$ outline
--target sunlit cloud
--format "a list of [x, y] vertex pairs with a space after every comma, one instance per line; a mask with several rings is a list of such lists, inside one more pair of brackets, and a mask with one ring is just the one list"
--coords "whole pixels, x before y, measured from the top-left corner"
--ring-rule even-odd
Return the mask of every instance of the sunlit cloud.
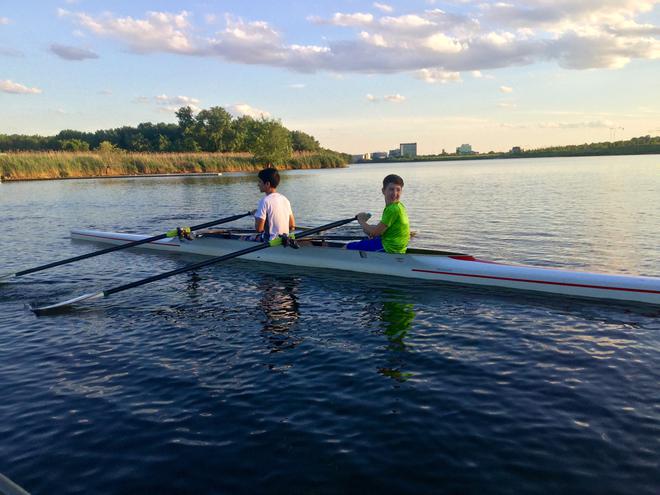
[[196, 98], [187, 96], [171, 96], [164, 94], [153, 96], [154, 97], [142, 96], [138, 96], [134, 101], [140, 104], [146, 104], [155, 106], [157, 110], [162, 112], [171, 113], [176, 111], [183, 107], [189, 106], [194, 112], [200, 111], [200, 100]]
[[416, 72], [415, 76], [419, 79], [431, 84], [444, 84], [452, 82], [461, 82], [460, 72], [455, 72], [438, 69], [429, 69], [425, 68]]
[[316, 24], [326, 24], [344, 27], [369, 25], [373, 22], [374, 16], [369, 13], [335, 13], [330, 19], [326, 19], [316, 16], [312, 16], [308, 17], [308, 20]]
[[147, 12], [144, 19], [136, 19], [132, 17], [114, 17], [109, 13], [94, 16], [83, 13], [70, 12], [64, 9], [58, 9], [58, 16], [62, 18], [70, 18], [81, 27], [100, 37], [116, 39], [127, 44], [132, 51], [139, 53], [166, 52], [185, 54], [191, 54], [196, 51], [189, 31], [191, 26], [188, 20], [190, 15], [186, 10], [176, 14], [163, 12]]
[[270, 112], [260, 109], [251, 106], [245, 103], [236, 103], [238, 104], [229, 105], [226, 109], [229, 113], [236, 117], [247, 116], [254, 118], [268, 118], [271, 116]]
[[612, 128], [617, 127], [615, 123], [609, 120], [595, 120], [591, 121], [565, 122], [543, 122], [538, 124], [539, 128], [552, 129], [565, 129], [588, 128], [605, 128], [609, 129]]
[[397, 93], [396, 94], [386, 95], [379, 97], [375, 96], [372, 94], [366, 94], [366, 98], [369, 102], [374, 103], [382, 102], [399, 103], [406, 101], [406, 97]]
[[11, 80], [0, 80], [0, 91], [7, 93], [16, 94], [38, 94], [43, 93], [41, 89], [34, 87], [29, 87], [19, 83], [14, 82]]
[[[287, 43], [286, 35], [268, 22], [261, 20], [246, 20], [228, 14], [224, 16], [225, 27], [210, 35], [204, 35], [200, 26], [194, 25], [191, 13], [148, 12], [141, 17], [115, 16], [110, 13], [96, 15], [59, 9], [59, 16], [75, 23], [77, 27], [97, 36], [118, 40], [132, 52], [145, 54], [156, 52], [220, 58], [233, 63], [267, 65], [302, 72], [327, 71], [331, 73], [412, 73], [429, 82], [455, 81], [456, 77], [436, 77], [421, 70], [444, 71], [450, 74], [474, 71], [473, 75], [486, 70], [553, 61], [567, 69], [608, 68], [617, 70], [635, 59], [660, 59], [659, 27], [648, 22], [640, 23], [637, 16], [651, 11], [657, 0], [587, 0], [583, 2], [535, 0], [475, 4], [466, 1], [458, 14], [434, 8], [397, 16], [361, 12], [335, 13], [329, 17], [309, 16], [308, 20], [317, 25], [330, 25], [338, 28], [339, 35], [307, 44]], [[387, 14], [388, 4], [375, 2], [374, 8]], [[205, 16], [206, 23], [216, 17]]]
[[500, 86], [499, 89], [500, 92], [505, 93], [511, 93], [513, 92], [513, 88], [508, 86]]
[[406, 100], [406, 97], [399, 94], [395, 94], [391, 95], [384, 95], [383, 100], [394, 103], [400, 103]]
[[377, 2], [374, 2], [373, 5], [375, 8], [383, 12], [387, 13], [391, 13], [395, 10], [394, 9], [391, 5]]

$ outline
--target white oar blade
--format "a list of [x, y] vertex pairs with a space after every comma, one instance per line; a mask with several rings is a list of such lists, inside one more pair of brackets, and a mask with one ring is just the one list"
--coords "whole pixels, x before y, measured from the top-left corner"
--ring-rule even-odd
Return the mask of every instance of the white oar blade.
[[0, 274], [0, 283], [2, 283], [7, 281], [10, 279], [15, 277], [15, 273], [11, 272], [13, 273], [8, 273]]
[[73, 298], [69, 300], [45, 306], [38, 307], [28, 306], [30, 310], [37, 314], [51, 312], [63, 309], [85, 300], [90, 300], [104, 297], [104, 292], [99, 292], [97, 293], [92, 293], [86, 294]]

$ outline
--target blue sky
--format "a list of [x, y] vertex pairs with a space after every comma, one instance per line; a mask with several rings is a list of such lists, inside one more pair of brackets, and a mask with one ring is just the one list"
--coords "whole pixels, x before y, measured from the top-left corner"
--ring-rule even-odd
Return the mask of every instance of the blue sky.
[[325, 147], [353, 153], [393, 149], [401, 142], [417, 141], [419, 153], [435, 153], [469, 143], [478, 151], [590, 142], [660, 133], [660, 0], [506, 0], [332, 1], [158, 1], [44, 0], [0, 3], [0, 133], [52, 134], [62, 129], [94, 130], [151, 121], [174, 122], [174, 109], [187, 104], [197, 109], [220, 105], [236, 114], [265, 115], [280, 119], [288, 128], [304, 130], [316, 136]]

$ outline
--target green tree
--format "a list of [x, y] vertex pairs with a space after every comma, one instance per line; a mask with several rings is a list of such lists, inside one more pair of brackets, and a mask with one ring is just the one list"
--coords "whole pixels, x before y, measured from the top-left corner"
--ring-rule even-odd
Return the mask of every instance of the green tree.
[[297, 151], [320, 151], [320, 145], [318, 141], [312, 136], [301, 131], [291, 131], [292, 150]]
[[133, 151], [149, 151], [150, 147], [149, 141], [140, 133], [135, 133], [130, 139], [129, 145], [129, 149]]
[[90, 148], [88, 143], [79, 139], [67, 139], [63, 140], [60, 140], [60, 148], [65, 151], [89, 151]]
[[248, 151], [253, 148], [256, 135], [256, 122], [252, 117], [244, 115], [233, 120], [227, 134], [228, 134], [228, 151], [243, 152]]
[[100, 143], [97, 149], [101, 153], [105, 154], [114, 153], [119, 151], [119, 148], [115, 145], [114, 145], [109, 141], [105, 140]]
[[212, 152], [221, 151], [227, 151], [229, 147], [230, 128], [232, 119], [231, 115], [223, 108], [215, 106], [209, 109], [200, 111], [196, 117], [195, 128], [195, 138], [203, 150]]
[[194, 126], [195, 122], [194, 114], [192, 108], [189, 106], [179, 108], [175, 113], [178, 120], [178, 124], [181, 130], [185, 130]]
[[165, 136], [161, 134], [159, 135], [158, 144], [158, 150], [161, 151], [168, 151], [171, 149], [172, 145], [171, 141]]
[[256, 137], [253, 151], [255, 161], [270, 165], [284, 164], [291, 157], [292, 149], [291, 139], [289, 131], [278, 121], [266, 119], [262, 119], [259, 123], [259, 129]]

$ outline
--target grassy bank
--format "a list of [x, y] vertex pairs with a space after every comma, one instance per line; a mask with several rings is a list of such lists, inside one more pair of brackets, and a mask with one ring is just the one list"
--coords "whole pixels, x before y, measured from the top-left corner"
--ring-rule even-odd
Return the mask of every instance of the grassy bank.
[[[162, 174], [247, 171], [255, 171], [263, 168], [264, 164], [256, 163], [250, 153], [140, 153], [118, 152], [105, 153], [93, 152], [54, 152], [20, 152], [0, 154], [0, 175], [6, 180], [51, 179], [102, 176]], [[281, 169], [304, 169], [345, 167], [350, 157], [336, 152], [323, 151], [321, 152], [304, 152], [294, 153], [285, 166], [277, 165]]]

